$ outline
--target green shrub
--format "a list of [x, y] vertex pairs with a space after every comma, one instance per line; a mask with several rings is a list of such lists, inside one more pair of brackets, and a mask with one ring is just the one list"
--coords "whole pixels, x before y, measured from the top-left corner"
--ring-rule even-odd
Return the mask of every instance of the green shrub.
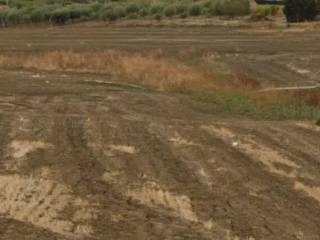
[[50, 13], [50, 17], [49, 19], [50, 23], [55, 24], [64, 24], [69, 20], [71, 19], [70, 9], [66, 8], [67, 7], [64, 7], [57, 9], [53, 11]]
[[273, 16], [277, 15], [277, 14], [279, 11], [280, 7], [278, 6], [272, 5], [274, 6], [269, 7], [271, 8], [270, 11], [271, 15]]
[[319, 12], [318, 4], [319, 4], [318, 0], [285, 0], [284, 13], [286, 16], [288, 22], [298, 22], [309, 21], [313, 21], [318, 14]]
[[69, 9], [70, 9], [70, 18], [72, 21], [78, 19], [89, 18], [89, 17], [91, 14], [92, 10], [87, 6], [78, 6], [80, 5], [73, 6], [71, 5]]
[[212, 15], [210, 13], [210, 9], [206, 7], [202, 7], [204, 8], [201, 8], [201, 15], [205, 16]]
[[6, 27], [7, 25], [7, 21], [6, 18], [7, 20], [6, 14], [7, 16], [7, 11], [0, 11], [0, 24], [2, 27]]
[[13, 0], [9, 1], [9, 5], [12, 9], [13, 8], [19, 9], [23, 7], [24, 5], [23, 1], [16, 0]]
[[127, 14], [138, 13], [140, 9], [138, 5], [135, 3], [131, 3], [127, 5], [126, 10], [125, 10]]
[[203, 7], [208, 8], [212, 8], [214, 4], [212, 0], [208, 0], [203, 3]]
[[261, 16], [274, 16], [278, 13], [279, 9], [279, 7], [277, 6], [272, 5], [270, 6], [258, 6], [256, 10], [255, 14]]
[[209, 7], [205, 7], [206, 11], [206, 14], [211, 16], [215, 16], [222, 15], [220, 14], [216, 11], [220, 9], [217, 9], [217, 2], [215, 3], [214, 4], [212, 3]]
[[145, 7], [144, 7], [140, 9], [139, 14], [140, 16], [144, 17], [148, 15], [149, 13], [148, 9]]
[[137, 13], [131, 13], [127, 16], [128, 18], [129, 19], [137, 19], [139, 17]]
[[234, 17], [237, 16], [241, 16], [246, 15], [250, 13], [250, 4], [248, 0], [221, 0], [216, 4], [215, 9], [217, 15]]
[[91, 11], [94, 12], [99, 12], [99, 10], [103, 8], [103, 5], [99, 3], [95, 2], [97, 3], [90, 4]]
[[118, 19], [118, 17], [117, 13], [116, 13], [114, 8], [111, 5], [106, 7], [101, 10], [100, 19], [104, 21], [114, 21]]
[[6, 15], [6, 20], [8, 23], [12, 23], [16, 24], [24, 22], [23, 21], [23, 15], [22, 11], [16, 8], [13, 8], [9, 9]]
[[181, 16], [182, 15], [186, 15], [188, 12], [188, 7], [186, 5], [180, 4], [176, 6], [176, 14]]
[[150, 9], [150, 13], [153, 15], [162, 14], [164, 10], [164, 8], [163, 4], [160, 4], [159, 3], [151, 5]]
[[169, 6], [165, 8], [164, 11], [164, 15], [167, 17], [171, 17], [175, 15], [176, 13], [176, 8], [173, 6]]
[[115, 15], [119, 18], [122, 18], [126, 16], [126, 9], [122, 6], [116, 6], [114, 7], [114, 11]]
[[48, 16], [46, 12], [45, 13], [44, 8], [35, 8], [31, 10], [29, 14], [30, 14], [30, 18], [31, 22], [40, 22], [48, 20]]
[[162, 18], [162, 16], [159, 12], [158, 14], [154, 15], [154, 19], [158, 20], [159, 22]]
[[[11, 24], [15, 24], [33, 22], [42, 22], [47, 21], [56, 24], [63, 24], [69, 21], [73, 22], [78, 20], [99, 19], [107, 21], [111, 21], [126, 17], [131, 18], [145, 17], [149, 15], [160, 20], [163, 17], [172, 17], [177, 15], [182, 18], [190, 16], [197, 16], [204, 15], [209, 16], [218, 15], [242, 15], [247, 12], [246, 7], [247, 0], [169, 0], [90, 0], [10, 0], [10, 8], [0, 19], [2, 24], [8, 22]], [[7, 0], [0, 0], [0, 4], [6, 1]]]
[[189, 15], [192, 16], [197, 16], [201, 15], [201, 6], [198, 4], [192, 4], [189, 8]]

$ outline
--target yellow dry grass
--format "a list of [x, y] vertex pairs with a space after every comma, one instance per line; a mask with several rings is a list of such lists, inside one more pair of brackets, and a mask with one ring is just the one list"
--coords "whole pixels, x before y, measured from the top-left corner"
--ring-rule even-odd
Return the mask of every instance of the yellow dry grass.
[[267, 108], [272, 105], [277, 104], [286, 104], [298, 101], [309, 106], [316, 107], [320, 107], [320, 91], [290, 91], [256, 92], [262, 87], [260, 82], [256, 79], [242, 72], [233, 70], [228, 66], [221, 67], [216, 64], [221, 63], [218, 55], [212, 53], [202, 56], [200, 64], [187, 64], [185, 60], [192, 57], [193, 53], [192, 49], [185, 51], [182, 59], [180, 58], [170, 57], [160, 49], [143, 53], [114, 50], [76, 52], [66, 50], [26, 53], [6, 54], [0, 54], [0, 67], [7, 68], [19, 68], [28, 69], [36, 71], [59, 71], [64, 72], [87, 73], [105, 74], [110, 81], [138, 84], [158, 91], [171, 92], [214, 93], [222, 96], [231, 95], [244, 96], [251, 99], [261, 108]]
[[14, 67], [44, 71], [57, 71], [80, 72], [107, 74], [114, 80], [137, 83], [161, 91], [211, 90], [216, 88], [213, 76], [207, 74], [193, 66], [188, 65], [179, 61], [164, 57], [161, 51], [154, 51], [147, 53], [133, 53], [111, 50], [106, 50], [101, 52], [83, 52], [61, 51], [54, 51], [39, 53], [8, 55], [4, 54], [0, 56], [0, 66], [5, 67]]

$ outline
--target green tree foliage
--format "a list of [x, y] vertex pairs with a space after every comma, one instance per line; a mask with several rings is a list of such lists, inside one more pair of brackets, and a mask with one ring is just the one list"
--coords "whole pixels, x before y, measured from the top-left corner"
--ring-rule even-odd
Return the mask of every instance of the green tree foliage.
[[218, 2], [215, 8], [216, 8], [216, 13], [219, 15], [225, 15], [233, 17], [237, 16], [246, 15], [250, 13], [250, 5], [249, 1], [245, 0], [222, 0]]
[[[160, 20], [164, 17], [179, 17], [183, 18], [191, 16], [195, 17], [200, 16], [241, 16], [249, 13], [249, 0], [151, 0], [61, 0], [9, 0], [9, 4], [10, 8], [6, 10], [0, 10], [0, 22], [3, 26], [23, 23], [49, 22], [52, 24], [64, 24], [68, 22], [73, 22], [85, 20], [97, 20], [112, 21], [123, 18], [131, 19], [140, 18], [151, 18]], [[5, 5], [7, 0], [0, 0], [0, 5]]]
[[50, 15], [50, 22], [56, 24], [65, 24], [70, 18], [71, 20], [71, 13], [70, 9], [66, 8], [61, 8], [54, 10]]
[[319, 0], [285, 0], [284, 14], [285, 14], [288, 21], [289, 22], [298, 22], [309, 21], [313, 21], [318, 14], [319, 12], [318, 5], [319, 7]]

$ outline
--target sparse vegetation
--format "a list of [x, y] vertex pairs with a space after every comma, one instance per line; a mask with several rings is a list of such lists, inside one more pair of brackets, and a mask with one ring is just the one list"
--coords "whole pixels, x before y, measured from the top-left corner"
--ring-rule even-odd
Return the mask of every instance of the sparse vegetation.
[[259, 5], [253, 14], [254, 15], [258, 17], [262, 17], [275, 16], [279, 11], [280, 7], [276, 5]]
[[161, 57], [161, 51], [154, 51], [145, 54], [139, 53], [132, 53], [110, 50], [101, 52], [90, 52], [80, 53], [65, 51], [56, 51], [38, 54], [24, 55], [0, 55], [0, 67], [15, 67], [29, 69], [52, 71], [63, 71], [89, 73], [96, 73], [105, 74], [118, 81], [120, 80], [134, 83], [138, 83], [157, 90], [166, 91], [173, 91], [177, 92], [193, 90], [200, 90], [205, 89], [213, 91], [216, 87], [212, 76], [208, 76], [196, 68], [174, 60]]
[[[278, 120], [276, 119], [284, 119], [315, 120], [320, 119], [320, 105], [317, 106], [308, 104], [308, 94], [313, 95], [313, 92], [306, 93], [305, 98], [297, 98], [298, 93], [292, 94], [285, 92], [280, 93], [272, 92], [268, 92], [267, 94], [252, 92], [224, 91], [217, 94], [197, 93], [194, 96], [196, 100], [205, 103], [215, 104], [219, 110], [237, 114], [245, 115], [257, 118]], [[320, 96], [318, 100], [320, 103]]]
[[[247, 74], [240, 71], [229, 69], [227, 73], [222, 73], [219, 68], [212, 69], [213, 65], [208, 65], [209, 71], [206, 70], [205, 62], [211, 57], [206, 56], [202, 57], [203, 61], [200, 68], [198, 65], [189, 65], [175, 58], [171, 58], [165, 55], [161, 50], [157, 50], [145, 53], [138, 53], [122, 51], [107, 50], [100, 52], [51, 51], [39, 53], [4, 54], [0, 55], [0, 67], [11, 68], [20, 68], [41, 71], [57, 71], [83, 73], [95, 73], [104, 74], [114, 81], [123, 81], [136, 84], [140, 84], [151, 89], [168, 92], [180, 92], [192, 94], [196, 100], [201, 102], [210, 103], [222, 110], [227, 112], [241, 114], [246, 114], [260, 118], [275, 119], [311, 119], [316, 120], [320, 118], [320, 90], [282, 91], [273, 91], [261, 92], [261, 83], [256, 79]], [[224, 78], [226, 81], [220, 82], [218, 78]]]
[[223, 1], [219, 0], [215, 6], [215, 11], [217, 15], [226, 15], [231, 17], [240, 16], [246, 15], [250, 13], [250, 5], [249, 1], [243, 0], [225, 0]]

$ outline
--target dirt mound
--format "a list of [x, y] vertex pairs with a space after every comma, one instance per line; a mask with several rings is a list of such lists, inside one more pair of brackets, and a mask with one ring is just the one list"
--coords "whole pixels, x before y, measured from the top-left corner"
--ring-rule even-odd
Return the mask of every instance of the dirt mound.
[[264, 239], [271, 240], [300, 239], [317, 240], [320, 235], [320, 182], [319, 178], [320, 128], [310, 123], [289, 121], [281, 122], [253, 121], [236, 118], [221, 118], [215, 114], [206, 114], [195, 108], [185, 96], [161, 94], [119, 85], [85, 82], [78, 78], [66, 80], [54, 76], [55, 81], [25, 80], [28, 75], [24, 73], [22, 81], [18, 78], [0, 82], [0, 239], [7, 239], [214, 239], [224, 240]]

